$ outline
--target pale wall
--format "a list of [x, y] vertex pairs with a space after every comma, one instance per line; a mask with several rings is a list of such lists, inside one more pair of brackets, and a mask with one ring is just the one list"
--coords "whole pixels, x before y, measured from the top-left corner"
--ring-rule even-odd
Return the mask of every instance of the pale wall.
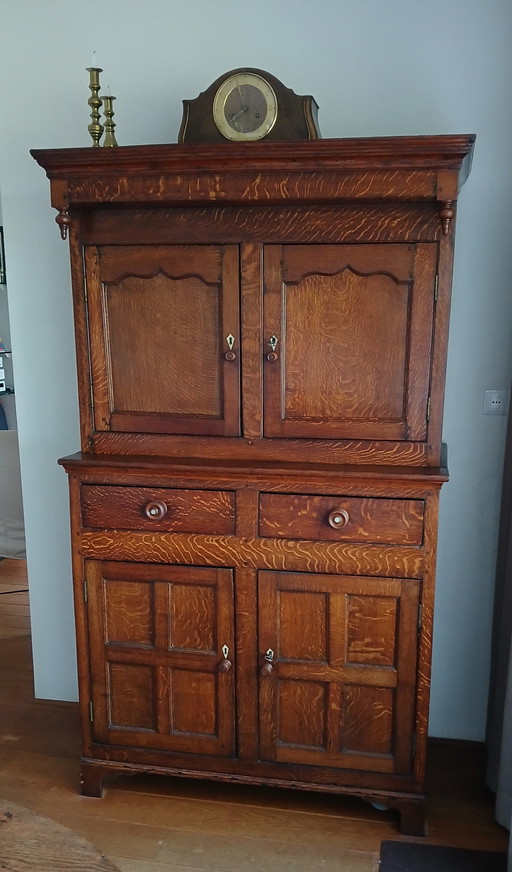
[[70, 699], [76, 697], [66, 480], [55, 459], [78, 448], [77, 401], [67, 245], [61, 242], [53, 218], [45, 175], [28, 154], [29, 148], [88, 146], [87, 67], [94, 49], [116, 100], [119, 143], [175, 142], [179, 126], [182, 99], [194, 97], [224, 71], [243, 65], [267, 69], [298, 93], [312, 93], [319, 104], [324, 137], [475, 132], [478, 136], [473, 172], [460, 198], [445, 429], [450, 451], [451, 480], [442, 497], [431, 726], [432, 735], [482, 740], [487, 692], [494, 561], [505, 419], [481, 415], [483, 389], [509, 386], [511, 370], [511, 195], [510, 148], [512, 129], [510, 106], [512, 5], [509, 0], [263, 0], [144, 0], [0, 0], [2, 34], [1, 69], [4, 92], [0, 138], [0, 184], [7, 248], [11, 316], [26, 521], [37, 694], [42, 697]]

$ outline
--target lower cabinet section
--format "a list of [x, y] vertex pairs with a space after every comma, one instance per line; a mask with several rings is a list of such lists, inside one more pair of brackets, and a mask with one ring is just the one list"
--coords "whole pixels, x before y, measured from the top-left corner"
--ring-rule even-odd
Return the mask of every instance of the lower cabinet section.
[[[113, 471], [95, 468], [92, 461], [69, 468], [75, 537], [74, 567], [83, 737], [82, 789], [84, 794], [101, 795], [103, 776], [147, 771], [351, 794], [400, 810], [402, 831], [418, 835], [424, 831], [424, 786], [435, 548], [429, 534], [437, 515], [438, 482], [425, 481], [424, 471], [404, 482], [361, 481], [350, 477], [320, 480], [309, 495], [288, 477], [209, 476], [206, 471], [188, 483], [175, 471], [152, 477], [145, 470], [124, 479]], [[311, 514], [317, 540], [283, 538], [285, 526], [298, 529], [292, 508]], [[214, 506], [231, 506], [234, 533], [218, 534], [218, 513], [207, 509], [210, 489]], [[193, 520], [193, 493], [200, 494], [201, 526], [209, 516], [214, 532], [183, 533]], [[151, 508], [156, 501], [158, 513], [151, 532]], [[280, 523], [276, 507], [282, 503], [286, 511]], [[338, 540], [333, 536], [342, 517]]]

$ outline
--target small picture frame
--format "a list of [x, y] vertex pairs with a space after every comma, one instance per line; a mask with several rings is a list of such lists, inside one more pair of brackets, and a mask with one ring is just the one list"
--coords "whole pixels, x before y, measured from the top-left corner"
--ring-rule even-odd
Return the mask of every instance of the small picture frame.
[[6, 284], [5, 254], [4, 248], [4, 244], [3, 227], [0, 227], [0, 284]]

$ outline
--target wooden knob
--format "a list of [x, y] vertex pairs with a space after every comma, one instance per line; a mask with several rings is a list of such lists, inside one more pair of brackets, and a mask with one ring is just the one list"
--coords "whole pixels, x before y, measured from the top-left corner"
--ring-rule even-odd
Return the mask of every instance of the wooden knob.
[[218, 672], [225, 673], [229, 672], [232, 667], [232, 662], [228, 658], [229, 652], [229, 648], [227, 645], [223, 645], [222, 648], [223, 660], [220, 661], [218, 665]]
[[231, 661], [226, 658], [219, 663], [218, 668], [218, 672], [222, 673], [226, 673], [230, 671], [232, 667], [232, 665]]
[[260, 670], [260, 675], [263, 677], [267, 677], [272, 673], [273, 669], [274, 663], [273, 664], [275, 653], [270, 647], [264, 655], [264, 662]]
[[229, 351], [225, 353], [225, 359], [228, 361], [234, 361], [236, 358], [236, 353], [232, 351]]
[[277, 360], [278, 359], [278, 355], [276, 352], [272, 351], [267, 354], [267, 359], [269, 362], [273, 362]]
[[167, 504], [160, 500], [154, 500], [147, 503], [145, 507], [145, 513], [148, 518], [152, 520], [161, 520], [166, 516], [168, 509]]
[[327, 519], [330, 526], [335, 529], [340, 529], [347, 525], [349, 521], [349, 515], [347, 511], [341, 507], [337, 509], [333, 509], [329, 514]]

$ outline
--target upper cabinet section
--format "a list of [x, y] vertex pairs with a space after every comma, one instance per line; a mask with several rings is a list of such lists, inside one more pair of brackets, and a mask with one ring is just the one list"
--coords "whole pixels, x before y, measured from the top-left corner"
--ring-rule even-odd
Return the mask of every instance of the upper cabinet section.
[[212, 459], [437, 466], [439, 462], [456, 200], [470, 167], [474, 136], [443, 136], [355, 140], [82, 149], [31, 152], [51, 179], [51, 194], [62, 236], [70, 235], [76, 327], [83, 451], [92, 452], [208, 457]]

